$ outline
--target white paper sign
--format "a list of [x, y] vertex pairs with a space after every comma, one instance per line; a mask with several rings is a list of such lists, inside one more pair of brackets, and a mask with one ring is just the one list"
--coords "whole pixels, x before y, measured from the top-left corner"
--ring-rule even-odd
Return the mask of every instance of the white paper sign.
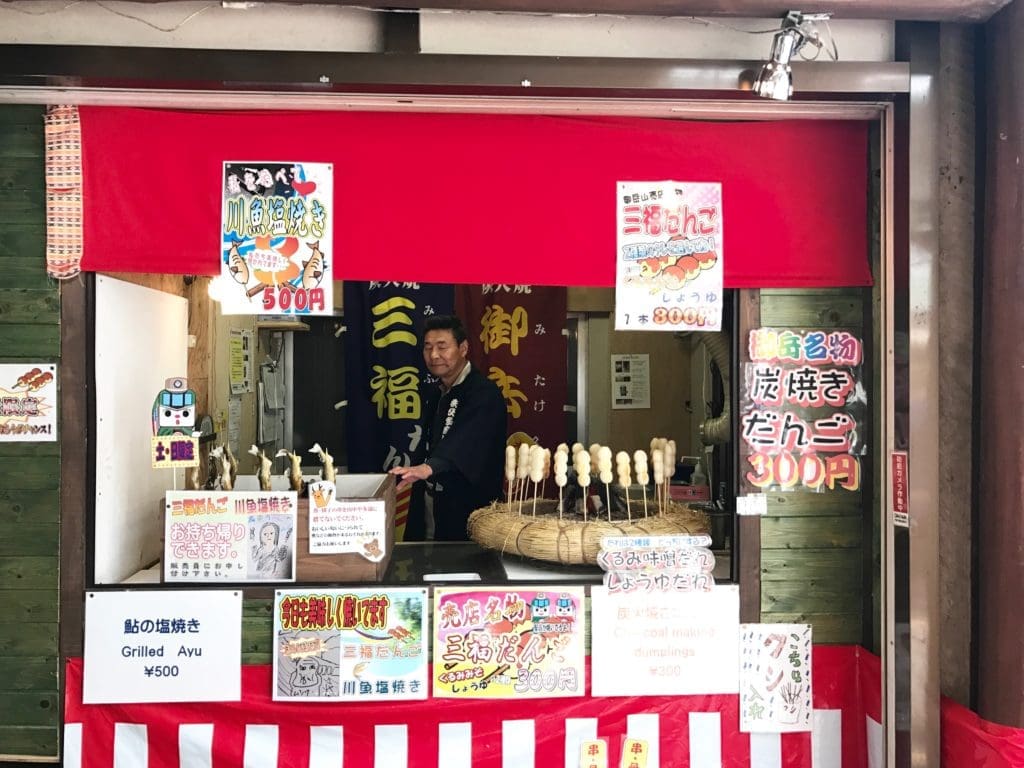
[[591, 592], [592, 622], [592, 694], [598, 696], [685, 695], [738, 693], [739, 687], [738, 665], [739, 651], [739, 593], [737, 585], [715, 586], [712, 591], [677, 594], [654, 593], [610, 594], [604, 587], [593, 587]]
[[736, 511], [738, 515], [763, 516], [767, 514], [767, 494], [759, 493], [761, 494], [749, 494], [736, 497]]
[[11, 364], [0, 364], [0, 442], [53, 442], [57, 440], [57, 369], [54, 363], [15, 363]]
[[240, 591], [178, 591], [145, 590], [141, 591], [87, 593], [85, 611], [83, 703], [211, 702], [240, 700], [242, 595]]
[[742, 624], [741, 629], [740, 699], [740, 731], [745, 732], [789, 732], [810, 731], [812, 723], [812, 681], [811, 677], [812, 629], [810, 624]]
[[633, 181], [617, 184], [616, 330], [720, 331], [723, 291], [722, 184], [713, 182]]
[[611, 356], [611, 375], [612, 387], [611, 400], [613, 409], [649, 409], [651, 405], [650, 384], [650, 354], [617, 354]]
[[384, 559], [385, 549], [386, 504], [383, 499], [363, 499], [339, 501], [335, 497], [335, 488], [333, 483], [322, 481], [309, 485], [309, 550], [311, 554], [342, 553], [357, 553], [374, 563]]

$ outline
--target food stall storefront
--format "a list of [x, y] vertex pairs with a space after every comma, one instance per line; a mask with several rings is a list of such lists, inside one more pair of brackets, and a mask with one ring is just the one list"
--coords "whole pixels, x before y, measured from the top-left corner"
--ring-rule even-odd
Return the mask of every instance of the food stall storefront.
[[[51, 110], [49, 121], [81, 136], [81, 188], [53, 193], [80, 195], [81, 261], [54, 254], [62, 270], [98, 273], [63, 309], [93, 319], [85, 368], [93, 379], [93, 410], [69, 402], [68, 384], [83, 376], [63, 359], [62, 416], [90, 427], [89, 481], [96, 497], [78, 521], [87, 545], [63, 590], [68, 606], [85, 597], [84, 643], [68, 639], [64, 752], [71, 765], [147, 754], [152, 766], [194, 754], [249, 763], [388, 765], [610, 765], [635, 749], [649, 765], [865, 764], [881, 733], [880, 670], [858, 646], [881, 648], [881, 575], [868, 566], [882, 556], [880, 445], [886, 445], [882, 306], [889, 262], [887, 179], [892, 113], [886, 104], [849, 103], [801, 109], [801, 120], [745, 99], [698, 120], [664, 116], [670, 100], [639, 117], [617, 115], [621, 102], [592, 103], [584, 116], [506, 114], [506, 98], [452, 110], [421, 96], [414, 111], [208, 112], [90, 107]], [[415, 411], [397, 369], [420, 364], [374, 357], [388, 334], [419, 336], [422, 320], [448, 301], [468, 321], [471, 343], [491, 352], [549, 334], [557, 342], [540, 367], [504, 370], [510, 430], [555, 451], [555, 442], [588, 443], [631, 455], [665, 434], [680, 459], [652, 472], [652, 483], [601, 479], [600, 452], [593, 459], [596, 490], [578, 514], [604, 515], [623, 541], [555, 517], [562, 497], [511, 471], [503, 513], [519, 526], [494, 540], [459, 544], [401, 542], [403, 510], [387, 475], [375, 487], [344, 490], [347, 483], [413, 460]], [[629, 224], [657, 243], [703, 236], [651, 213], [666, 208], [685, 222], [690, 208], [658, 205], [663, 186], [718, 185], [719, 308], [728, 355], [700, 338], [706, 315], [690, 311], [680, 285], [658, 257], [650, 285], [649, 330], [611, 328], [625, 282], [615, 271]], [[724, 563], [709, 580], [676, 591], [615, 587], [615, 556], [694, 558], [711, 547]], [[222, 555], [189, 547], [188, 520], [231, 537], [230, 508], [245, 518], [240, 540], [274, 554], [291, 533], [290, 567], [233, 578]], [[343, 455], [315, 431], [331, 429], [322, 415], [299, 417], [300, 381], [341, 362], [344, 399], [328, 403], [342, 422], [363, 398], [378, 423], [346, 432]], [[255, 201], [316, 195], [327, 219], [285, 242], [241, 228]], [[335, 460], [339, 514], [383, 514], [377, 550], [357, 555], [338, 540], [313, 498]], [[660, 544], [651, 527], [630, 528], [612, 515], [612, 484], [621, 486], [627, 518], [696, 504], [710, 518]], [[785, 651], [791, 694], [809, 698], [810, 631], [814, 631], [814, 706], [763, 715], [777, 682], [764, 676]], [[553, 521], [553, 564], [518, 560], [526, 517]], [[497, 621], [471, 664], [438, 655], [469, 647], [468, 616], [494, 598]], [[196, 433], [187, 447], [161, 429], [162, 406], [192, 407]], [[174, 642], [177, 664], [163, 654], [159, 626], [209, 631], [198, 645]], [[298, 456], [296, 481], [259, 476], [276, 451]], [[303, 364], [303, 336], [316, 330], [345, 344]], [[224, 281], [253, 304], [248, 320], [224, 320]], [[512, 669], [488, 666], [504, 635], [523, 638]], [[371, 675], [373, 633], [403, 672]], [[223, 456], [226, 444], [243, 468], [207, 479], [207, 455]], [[208, 690], [162, 684], [191, 665]], [[811, 184], [795, 157], [845, 185]], [[546, 375], [566, 389], [548, 402], [537, 389]], [[249, 171], [271, 179], [259, 194], [244, 192]], [[141, 413], [142, 454], [124, 448]], [[304, 282], [310, 263], [341, 286]], [[683, 367], [699, 370], [699, 383], [672, 380]], [[504, 336], [486, 321], [489, 312], [510, 322]], [[554, 311], [543, 333], [526, 317]], [[561, 663], [552, 684], [541, 657]], [[760, 659], [784, 626], [777, 655]], [[496, 681], [488, 695], [477, 685], [482, 674]], [[625, 664], [661, 654], [673, 662]], [[94, 651], [116, 645], [120, 662]], [[646, 188], [615, 195], [622, 182]], [[178, 469], [155, 469], [167, 454]], [[537, 653], [537, 676], [522, 659]], [[244, 455], [251, 433], [256, 462]], [[472, 361], [494, 373], [494, 359]], [[716, 534], [713, 514], [729, 521]]]

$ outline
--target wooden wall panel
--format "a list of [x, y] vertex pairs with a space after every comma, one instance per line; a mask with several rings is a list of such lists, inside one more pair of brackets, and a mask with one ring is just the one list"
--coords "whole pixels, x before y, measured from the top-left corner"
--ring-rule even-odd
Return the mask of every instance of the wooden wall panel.
[[[60, 698], [58, 653], [60, 518], [61, 456], [60, 443], [0, 443], [0, 616], [0, 759], [55, 759], [58, 753]], [[60, 362], [60, 299], [58, 285], [46, 276], [43, 165], [43, 107], [0, 105], [0, 275], [0, 362]], [[58, 368], [59, 385], [66, 386]]]
[[[864, 611], [865, 599], [870, 582], [864, 578], [865, 511], [863, 491], [819, 493], [797, 491], [768, 494], [768, 515], [761, 520], [761, 622], [807, 622], [813, 625], [815, 643], [863, 643], [872, 623]], [[761, 327], [804, 329], [837, 328], [854, 331], [863, 338], [866, 309], [864, 292], [859, 289], [831, 289], [819, 290], [776, 289], [760, 291]], [[870, 462], [865, 456], [861, 463], [866, 467]], [[869, 444], [869, 451], [878, 447]]]

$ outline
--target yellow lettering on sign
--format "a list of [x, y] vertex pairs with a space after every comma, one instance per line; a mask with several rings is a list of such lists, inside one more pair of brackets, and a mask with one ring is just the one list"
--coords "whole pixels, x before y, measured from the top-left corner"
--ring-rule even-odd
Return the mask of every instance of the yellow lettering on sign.
[[[373, 331], [371, 339], [374, 347], [382, 348], [394, 343], [403, 343], [416, 346], [417, 342], [415, 334], [410, 330], [413, 326], [413, 321], [411, 316], [401, 309], [416, 309], [415, 303], [407, 298], [399, 296], [382, 301], [371, 308], [372, 315], [380, 318], [373, 321]], [[394, 326], [407, 326], [407, 328], [392, 329]]]
[[519, 350], [519, 340], [527, 335], [528, 315], [524, 307], [520, 306], [515, 307], [510, 314], [499, 305], [491, 305], [485, 311], [481, 319], [482, 330], [479, 338], [483, 344], [485, 354], [503, 345], [509, 345], [511, 354], [517, 357]]
[[522, 409], [518, 400], [526, 401], [527, 397], [523, 391], [513, 388], [521, 383], [517, 377], [512, 376], [495, 366], [489, 368], [488, 378], [496, 383], [506, 401], [507, 412], [514, 418], [520, 418]]
[[383, 418], [386, 409], [388, 420], [419, 420], [421, 413], [421, 401], [418, 388], [419, 382], [418, 369], [412, 365], [393, 369], [387, 369], [379, 365], [373, 365], [374, 376], [371, 380], [370, 387], [372, 392], [371, 399], [376, 406], [378, 419]]

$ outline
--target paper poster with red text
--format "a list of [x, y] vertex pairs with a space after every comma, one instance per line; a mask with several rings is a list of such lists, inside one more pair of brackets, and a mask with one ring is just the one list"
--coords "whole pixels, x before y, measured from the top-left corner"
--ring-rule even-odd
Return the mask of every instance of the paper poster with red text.
[[542, 698], [583, 696], [585, 692], [585, 613], [583, 588], [559, 586], [509, 590], [439, 588], [434, 591], [434, 631], [433, 697], [465, 698]]
[[333, 166], [328, 163], [255, 162], [224, 162], [222, 176], [221, 265], [219, 298], [223, 314], [329, 315], [334, 312], [333, 289]]
[[748, 341], [750, 362], [745, 363], [739, 423], [742, 483], [744, 494], [794, 490], [825, 492], [859, 491], [861, 484], [862, 469], [861, 458], [866, 452], [865, 427], [869, 415], [866, 390], [863, 380], [863, 342], [855, 332], [840, 329], [812, 330], [760, 328], [750, 330]]
[[164, 556], [163, 561], [164, 580], [170, 582], [295, 581], [297, 498], [296, 492], [271, 492], [197, 491], [167, 491], [165, 497]]
[[721, 329], [723, 290], [723, 229], [721, 184], [716, 182], [633, 181], [618, 183], [616, 192], [617, 228], [615, 330], [716, 331]]

